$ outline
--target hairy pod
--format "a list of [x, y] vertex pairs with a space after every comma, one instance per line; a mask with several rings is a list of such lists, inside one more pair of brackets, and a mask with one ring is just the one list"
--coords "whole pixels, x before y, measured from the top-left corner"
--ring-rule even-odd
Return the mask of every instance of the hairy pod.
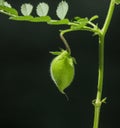
[[52, 61], [50, 67], [50, 74], [52, 79], [61, 93], [64, 94], [65, 94], [64, 89], [65, 89], [70, 85], [73, 80], [74, 76], [74, 60], [66, 50], [62, 50], [61, 52], [51, 52], [52, 54], [57, 55]]

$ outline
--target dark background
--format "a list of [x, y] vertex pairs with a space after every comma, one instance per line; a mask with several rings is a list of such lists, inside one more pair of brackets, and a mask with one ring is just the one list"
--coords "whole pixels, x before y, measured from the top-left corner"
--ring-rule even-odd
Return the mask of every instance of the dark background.
[[[50, 63], [53, 57], [48, 51], [57, 51], [60, 47], [64, 48], [63, 44], [59, 37], [59, 29], [68, 28], [65, 26], [50, 26], [44, 23], [35, 23], [14, 21], [8, 20], [8, 16], [0, 14], [0, 127], [3, 128], [7, 127], [18, 128], [72, 128], [76, 127], [81, 128], [92, 128], [93, 116], [93, 107], [91, 103], [96, 95], [98, 59], [98, 48], [97, 37], [93, 37], [91, 33], [85, 32], [75, 32], [66, 34], [66, 38], [70, 44], [72, 51], [72, 55], [77, 59], [76, 72], [75, 78], [71, 86], [65, 91], [71, 100], [67, 101], [64, 95], [60, 94], [51, 79], [49, 73], [49, 69]], [[117, 6], [114, 13], [112, 21], [106, 36], [105, 49], [105, 69], [103, 97], [107, 97], [107, 102], [105, 105], [103, 104], [101, 113], [100, 124], [100, 128], [114, 128], [119, 127], [120, 103], [120, 92], [119, 94], [120, 86], [120, 74], [119, 76], [120, 68], [120, 61], [119, 57], [120, 53], [120, 7]], [[67, 17], [71, 19], [75, 16], [88, 17], [98, 14], [100, 19], [96, 20], [101, 28], [107, 12], [109, 1], [107, 0], [68, 0], [70, 8]], [[25, 2], [30, 2], [35, 6], [42, 1], [34, 0], [8, 0], [13, 6], [19, 10], [22, 3]], [[56, 7], [60, 0], [43, 0], [51, 6], [49, 14], [52, 17], [57, 18], [55, 14]]]

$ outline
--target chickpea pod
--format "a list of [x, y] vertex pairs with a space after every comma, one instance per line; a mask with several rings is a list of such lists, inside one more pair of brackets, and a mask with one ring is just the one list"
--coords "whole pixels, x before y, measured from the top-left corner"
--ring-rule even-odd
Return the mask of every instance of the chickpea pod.
[[50, 71], [51, 77], [54, 82], [59, 90], [62, 94], [65, 94], [64, 89], [65, 89], [70, 85], [73, 80], [75, 72], [74, 65], [74, 58], [72, 57], [71, 56], [67, 51], [68, 50], [63, 50], [60, 52], [52, 52], [52, 54], [57, 55], [52, 61], [50, 67]]

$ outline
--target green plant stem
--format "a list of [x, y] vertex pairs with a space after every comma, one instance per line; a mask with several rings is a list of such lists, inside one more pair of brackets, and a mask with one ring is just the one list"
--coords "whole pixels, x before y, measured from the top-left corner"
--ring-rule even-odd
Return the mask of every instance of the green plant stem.
[[105, 37], [101, 36], [99, 38], [99, 66], [98, 77], [98, 81], [97, 94], [95, 102], [93, 103], [95, 108], [94, 113], [94, 121], [93, 128], [98, 128], [99, 123], [100, 111], [102, 102], [101, 99], [102, 93], [103, 83], [104, 69], [104, 38]]
[[105, 97], [103, 100], [101, 99], [102, 97], [103, 84], [104, 70], [104, 41], [106, 33], [110, 24], [111, 20], [114, 10], [115, 4], [115, 0], [111, 0], [109, 7], [108, 13], [104, 24], [102, 29], [101, 30], [101, 34], [99, 36], [99, 65], [98, 76], [98, 80], [97, 93], [95, 101], [93, 102], [94, 106], [94, 119], [93, 128], [97, 128], [99, 127], [99, 123], [100, 113], [102, 103], [105, 102]]
[[105, 36], [106, 33], [110, 24], [113, 14], [115, 6], [115, 0], [111, 0], [109, 7], [109, 8], [106, 19], [103, 26], [102, 31], [103, 35]]

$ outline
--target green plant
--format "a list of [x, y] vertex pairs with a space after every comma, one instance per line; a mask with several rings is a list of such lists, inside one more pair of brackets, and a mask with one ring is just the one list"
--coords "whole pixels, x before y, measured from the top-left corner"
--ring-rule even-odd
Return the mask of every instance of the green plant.
[[[51, 18], [51, 17], [47, 15], [49, 10], [49, 5], [43, 2], [38, 4], [36, 8], [36, 12], [38, 16], [35, 17], [31, 15], [33, 8], [34, 7], [30, 4], [26, 4], [26, 3], [21, 6], [21, 11], [22, 15], [18, 15], [18, 14], [17, 10], [12, 7], [9, 3], [3, 0], [0, 0], [0, 12], [4, 14], [8, 15], [10, 20], [22, 21], [35, 22], [45, 22], [50, 25], [68, 25], [70, 29], [61, 30], [60, 33], [60, 37], [65, 45], [66, 49], [67, 50], [62, 50], [59, 52], [53, 52], [51, 53], [57, 55], [57, 57], [52, 61], [51, 66], [51, 75], [53, 80], [57, 86], [60, 91], [64, 94], [64, 89], [68, 87], [72, 81], [74, 76], [74, 64], [75, 60], [71, 55], [71, 51], [70, 47], [68, 43], [64, 37], [64, 34], [69, 32], [76, 31], [88, 31], [92, 32], [95, 36], [98, 36], [99, 50], [99, 59], [98, 78], [98, 82], [96, 98], [92, 103], [93, 103], [95, 109], [94, 112], [94, 119], [93, 128], [98, 128], [99, 126], [99, 121], [101, 105], [106, 101], [106, 98], [102, 98], [103, 83], [104, 71], [104, 42], [106, 34], [107, 31], [116, 5], [120, 4], [120, 0], [111, 0], [109, 7], [108, 13], [103, 26], [101, 29], [96, 23], [95, 25], [94, 21], [99, 17], [96, 15], [90, 18], [73, 17], [75, 18], [72, 21], [66, 18], [65, 17], [69, 8], [68, 3], [65, 1], [60, 2], [57, 8], [56, 13], [59, 19], [60, 20], [55, 20]], [[62, 75], [62, 70], [66, 71], [64, 75]], [[72, 65], [71, 67], [69, 66]]]

